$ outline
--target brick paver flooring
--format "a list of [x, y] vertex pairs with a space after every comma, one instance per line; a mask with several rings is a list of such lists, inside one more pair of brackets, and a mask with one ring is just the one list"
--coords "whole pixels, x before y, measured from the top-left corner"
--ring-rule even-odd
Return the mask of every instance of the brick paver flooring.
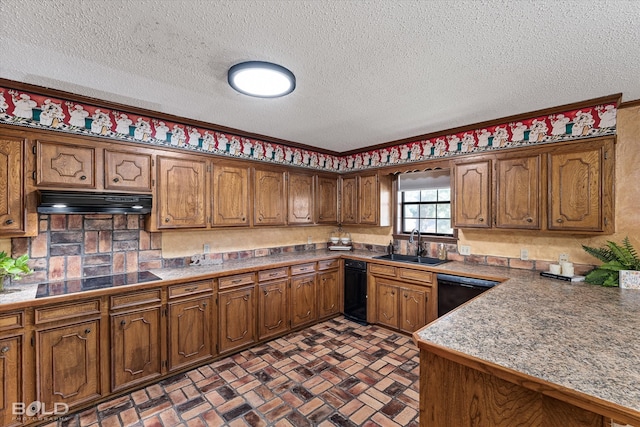
[[254, 426], [258, 427], [355, 426], [418, 426], [419, 359], [418, 352], [410, 337], [375, 326], [363, 326], [339, 317], [260, 345], [193, 370], [163, 380], [155, 384], [71, 415], [56, 423], [48, 423], [48, 427], [99, 427], [142, 426], [146, 427], [199, 426]]

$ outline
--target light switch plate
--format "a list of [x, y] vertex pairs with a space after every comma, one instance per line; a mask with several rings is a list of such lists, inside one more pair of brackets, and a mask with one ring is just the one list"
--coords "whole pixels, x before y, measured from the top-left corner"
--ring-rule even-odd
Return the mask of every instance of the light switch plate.
[[210, 245], [206, 244], [204, 244], [203, 247], [203, 253], [208, 254], [206, 253], [210, 253]]
[[524, 261], [528, 260], [529, 258], [529, 256], [528, 249], [524, 248], [521, 248], [520, 259]]
[[568, 262], [569, 260], [569, 255], [566, 253], [561, 253], [559, 256], [559, 262]]
[[459, 251], [460, 255], [469, 255], [471, 254], [471, 250], [469, 245], [460, 245], [459, 247]]

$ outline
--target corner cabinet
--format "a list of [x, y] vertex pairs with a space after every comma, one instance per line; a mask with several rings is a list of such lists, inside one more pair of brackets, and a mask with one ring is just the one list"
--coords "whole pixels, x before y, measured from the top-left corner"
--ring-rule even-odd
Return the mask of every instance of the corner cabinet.
[[208, 224], [207, 209], [206, 203], [208, 190], [207, 181], [207, 161], [196, 157], [175, 157], [157, 156], [157, 195], [156, 199], [157, 229], [194, 228], [206, 228]]
[[341, 224], [357, 224], [366, 225], [387, 226], [391, 224], [391, 180], [389, 175], [384, 175], [377, 173], [372, 174], [363, 174], [355, 176], [345, 176], [340, 179], [341, 185]]
[[615, 143], [612, 137], [594, 139], [537, 147], [520, 149], [513, 152], [491, 155], [473, 156], [453, 162], [453, 202], [454, 206], [453, 225], [457, 228], [527, 229], [554, 232], [569, 232], [581, 234], [599, 233], [610, 234], [614, 232], [614, 193]]

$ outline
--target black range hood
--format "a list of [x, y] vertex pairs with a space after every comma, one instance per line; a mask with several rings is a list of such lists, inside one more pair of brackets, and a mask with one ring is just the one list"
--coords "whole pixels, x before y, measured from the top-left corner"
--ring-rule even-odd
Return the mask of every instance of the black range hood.
[[112, 214], [146, 214], [150, 213], [152, 204], [152, 195], [87, 192], [56, 191], [44, 190], [39, 190], [39, 204], [36, 212], [48, 214], [93, 214], [97, 213]]

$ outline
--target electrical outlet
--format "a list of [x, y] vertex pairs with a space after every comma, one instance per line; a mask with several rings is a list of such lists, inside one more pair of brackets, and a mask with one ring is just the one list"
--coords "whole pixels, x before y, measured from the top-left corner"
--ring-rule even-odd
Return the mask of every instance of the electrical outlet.
[[460, 245], [459, 247], [459, 251], [460, 255], [470, 255], [471, 253], [471, 249], [469, 245]]
[[208, 254], [206, 253], [210, 253], [210, 245], [206, 244], [204, 244], [203, 247], [203, 253]]
[[521, 248], [520, 255], [520, 259], [524, 261], [528, 260], [529, 258], [529, 256], [528, 249], [524, 248]]
[[311, 244], [313, 243], [312, 238], [312, 236], [308, 236], [308, 242], [306, 243]]
[[561, 253], [559, 256], [559, 262], [568, 262], [569, 260], [569, 255], [566, 253]]

